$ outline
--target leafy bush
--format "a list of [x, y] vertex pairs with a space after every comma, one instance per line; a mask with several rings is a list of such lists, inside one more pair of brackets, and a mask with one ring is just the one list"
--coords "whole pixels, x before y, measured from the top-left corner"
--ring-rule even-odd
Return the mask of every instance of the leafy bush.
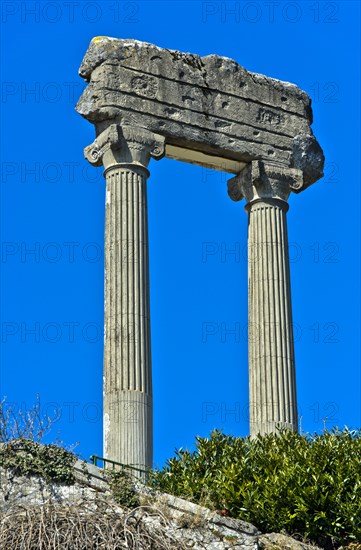
[[41, 413], [40, 395], [36, 395], [36, 400], [31, 408], [23, 410], [14, 404], [6, 404], [6, 398], [0, 399], [0, 467], [11, 469], [22, 475], [39, 475], [49, 482], [70, 484], [74, 482], [73, 466], [77, 458], [75, 454], [62, 447], [62, 442], [57, 439], [57, 444], [48, 444], [44, 445], [39, 444], [49, 432], [54, 422], [49, 416]]
[[139, 505], [139, 499], [134, 488], [134, 484], [132, 481], [130, 474], [123, 470], [113, 470], [107, 471], [107, 476], [114, 500], [119, 504], [128, 508], [133, 508]]
[[22, 475], [39, 475], [44, 478], [47, 482], [70, 484], [74, 483], [73, 467], [77, 457], [72, 453], [56, 445], [49, 444], [45, 445], [26, 439], [15, 439], [0, 446], [0, 467], [13, 470]]
[[253, 523], [263, 532], [284, 531], [311, 541], [328, 549], [336, 548], [343, 544], [361, 541], [361, 442], [360, 431], [334, 429], [321, 435], [300, 435], [288, 430], [251, 439], [228, 436], [219, 431], [212, 432], [209, 438], [196, 437], [196, 450], [192, 453], [186, 450], [178, 450], [175, 457], [168, 460], [163, 470], [154, 473], [152, 483], [158, 489], [206, 505], [223, 513]]

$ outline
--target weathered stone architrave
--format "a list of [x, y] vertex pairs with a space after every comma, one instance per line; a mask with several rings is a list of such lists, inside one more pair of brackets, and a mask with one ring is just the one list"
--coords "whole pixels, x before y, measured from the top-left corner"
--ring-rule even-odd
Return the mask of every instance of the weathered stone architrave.
[[[77, 105], [77, 111], [95, 125], [97, 138], [86, 150], [86, 157], [95, 165], [104, 164], [107, 182], [105, 349], [104, 369], [105, 379], [105, 455], [114, 459], [151, 466], [151, 386], [137, 386], [133, 380], [151, 380], [149, 322], [149, 300], [146, 225], [146, 178], [149, 159], [164, 156], [216, 169], [236, 175], [229, 183], [229, 194], [233, 200], [246, 199], [249, 216], [249, 349], [251, 434], [273, 431], [280, 425], [297, 429], [297, 414], [286, 215], [288, 194], [302, 191], [321, 177], [324, 163], [323, 153], [311, 130], [312, 116], [309, 96], [295, 85], [249, 72], [231, 59], [214, 55], [204, 57], [160, 48], [152, 44], [97, 36], [92, 41], [80, 67], [80, 75], [89, 82]], [[125, 400], [133, 402], [132, 411], [138, 410], [132, 427], [127, 426], [127, 412], [118, 405]], [[130, 347], [131, 322], [143, 326], [137, 345]], [[253, 249], [258, 249], [258, 261], [252, 260]], [[125, 379], [133, 381], [123, 388], [120, 381]], [[127, 251], [126, 261], [122, 251], [124, 247]], [[130, 249], [136, 255], [130, 260]], [[139, 267], [135, 250], [139, 252]]]

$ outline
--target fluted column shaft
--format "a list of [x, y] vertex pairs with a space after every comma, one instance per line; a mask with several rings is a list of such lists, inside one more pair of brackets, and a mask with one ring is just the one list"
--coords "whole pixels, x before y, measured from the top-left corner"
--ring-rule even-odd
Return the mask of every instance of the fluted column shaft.
[[149, 175], [147, 167], [151, 157], [159, 159], [164, 155], [164, 138], [141, 128], [109, 124], [98, 136], [94, 143], [85, 149], [85, 155], [92, 164], [105, 166], [106, 184], [105, 253], [104, 366], [103, 397], [103, 413], [104, 457], [129, 465], [147, 469], [152, 467], [153, 455], [152, 382], [151, 355], [149, 279], [147, 200], [147, 179]]
[[248, 324], [249, 338], [249, 383], [251, 435], [273, 432], [279, 427], [287, 427], [297, 430], [297, 411], [295, 365], [293, 339], [290, 277], [286, 214], [288, 204], [282, 201], [269, 202], [260, 200], [249, 204], [247, 209], [249, 213], [248, 244], [248, 277], [249, 311]]
[[152, 387], [149, 292], [149, 267], [148, 252], [146, 171], [135, 167], [118, 165], [106, 170], [106, 217], [105, 240], [105, 314], [104, 367], [104, 450], [105, 456], [127, 464], [152, 466]]
[[238, 201], [245, 198], [247, 202], [246, 209], [249, 215], [248, 236], [248, 335], [249, 381], [250, 436], [275, 432], [280, 428], [297, 429], [298, 418], [297, 413], [295, 361], [294, 353], [290, 277], [286, 213], [288, 209], [287, 201], [291, 191], [297, 192], [303, 187], [302, 171], [274, 164], [268, 164], [261, 161], [252, 161], [239, 175], [229, 181], [229, 193], [232, 199]]

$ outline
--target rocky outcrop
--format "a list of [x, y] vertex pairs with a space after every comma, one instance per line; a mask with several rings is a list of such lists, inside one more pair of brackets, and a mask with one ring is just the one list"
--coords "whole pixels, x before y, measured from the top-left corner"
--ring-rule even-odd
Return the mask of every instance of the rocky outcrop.
[[[196, 550], [265, 550], [269, 549], [306, 550], [310, 547], [284, 535], [274, 534], [262, 535], [255, 526], [242, 521], [223, 516], [206, 508], [173, 496], [152, 491], [137, 481], [133, 487], [140, 505], [130, 509], [115, 502], [104, 472], [94, 466], [78, 461], [74, 468], [75, 483], [71, 485], [48, 483], [41, 477], [18, 475], [12, 470], [0, 468], [0, 550], [34, 548], [26, 545], [27, 529], [32, 528], [31, 537], [40, 536], [44, 542], [43, 549], [71, 548], [75, 550], [79, 548], [105, 548], [174, 549], [192, 548]], [[23, 545], [19, 546], [20, 533], [23, 533]]]

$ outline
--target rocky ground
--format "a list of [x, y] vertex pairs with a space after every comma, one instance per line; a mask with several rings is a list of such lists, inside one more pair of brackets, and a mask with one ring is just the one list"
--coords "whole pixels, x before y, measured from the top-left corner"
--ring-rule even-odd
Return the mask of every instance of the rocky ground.
[[115, 549], [122, 548], [155, 549], [234, 550], [305, 550], [314, 548], [281, 534], [262, 534], [251, 524], [223, 516], [206, 508], [176, 497], [151, 491], [139, 482], [133, 485], [139, 505], [129, 508], [114, 501], [104, 472], [92, 465], [78, 461], [74, 466], [75, 483], [71, 485], [48, 483], [40, 476], [17, 475], [11, 470], [0, 468], [0, 550], [55, 549]]

